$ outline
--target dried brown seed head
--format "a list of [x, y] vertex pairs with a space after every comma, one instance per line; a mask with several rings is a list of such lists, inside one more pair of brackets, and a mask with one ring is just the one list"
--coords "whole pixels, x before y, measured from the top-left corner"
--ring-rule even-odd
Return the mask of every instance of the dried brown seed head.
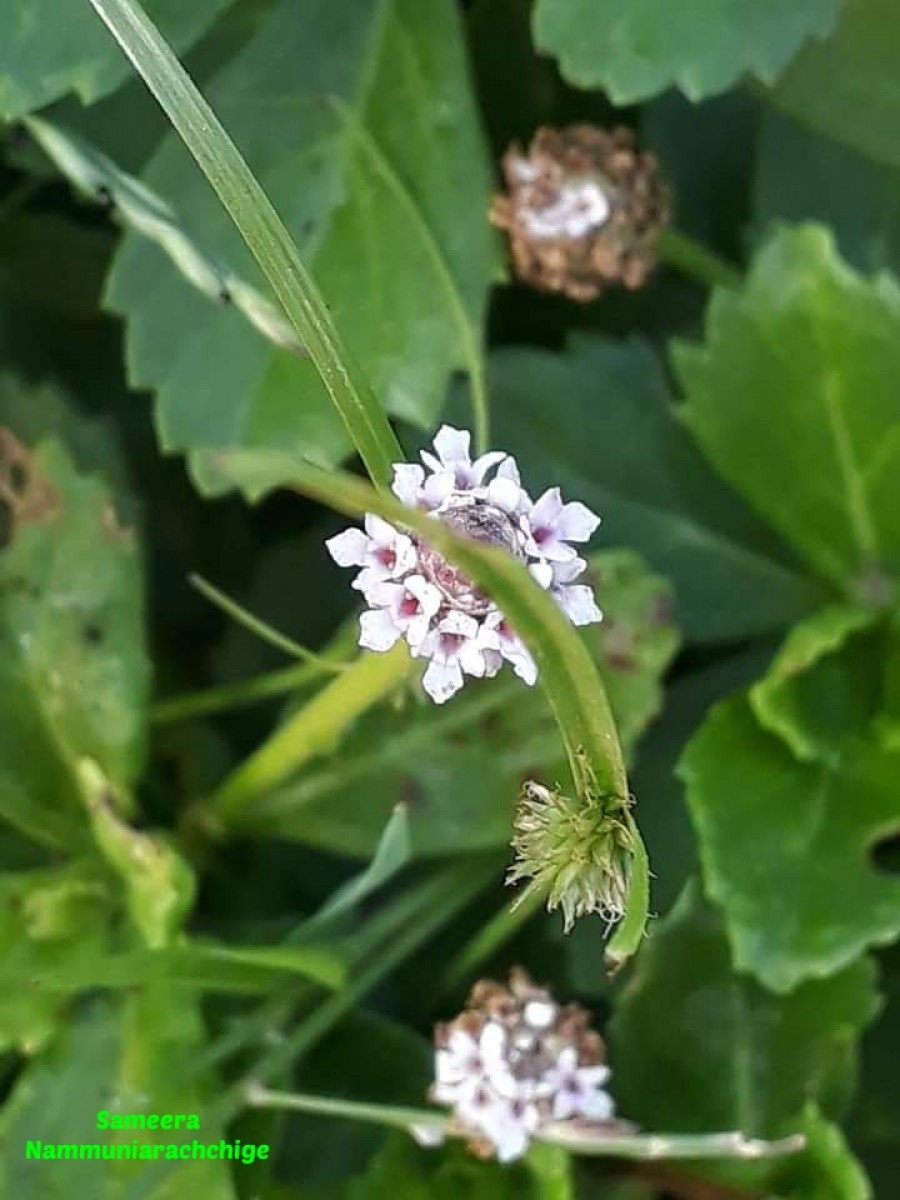
[[539, 128], [525, 154], [514, 142], [501, 161], [507, 192], [495, 198], [490, 213], [492, 222], [508, 233], [514, 269], [520, 280], [543, 291], [560, 292], [578, 301], [590, 301], [615, 282], [632, 289], [641, 286], [655, 264], [658, 233], [669, 217], [669, 192], [658, 176], [655, 155], [637, 150], [631, 131], [621, 127], [607, 131], [582, 123], [559, 129]]

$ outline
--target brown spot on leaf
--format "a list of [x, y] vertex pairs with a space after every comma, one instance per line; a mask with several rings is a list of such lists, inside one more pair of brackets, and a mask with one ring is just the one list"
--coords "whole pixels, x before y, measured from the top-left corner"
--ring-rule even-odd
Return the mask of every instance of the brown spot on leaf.
[[8, 428], [0, 427], [0, 503], [6, 507], [8, 518], [6, 541], [12, 541], [21, 527], [26, 524], [51, 520], [58, 516], [61, 510], [61, 497], [55, 485], [36, 469], [32, 453], [18, 440]]

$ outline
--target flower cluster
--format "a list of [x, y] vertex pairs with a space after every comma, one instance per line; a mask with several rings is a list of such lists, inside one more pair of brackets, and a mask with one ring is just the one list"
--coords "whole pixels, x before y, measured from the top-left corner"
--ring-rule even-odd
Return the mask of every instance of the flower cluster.
[[668, 218], [668, 194], [657, 175], [654, 156], [636, 149], [632, 133], [623, 127], [608, 132], [582, 123], [561, 129], [541, 128], [525, 153], [514, 143], [505, 154], [502, 166], [508, 194], [496, 197], [491, 209], [491, 221], [509, 234], [514, 269], [521, 280], [542, 290], [561, 292], [581, 302], [593, 299], [611, 283], [618, 282], [629, 288], [639, 287], [655, 264], [658, 231]]
[[490, 980], [477, 983], [463, 1013], [451, 1022], [436, 1027], [435, 1081], [429, 1096], [436, 1103], [450, 1107], [460, 1131], [471, 1136], [474, 1150], [505, 1162], [520, 1157], [543, 1125], [574, 1119], [608, 1123], [613, 1118], [613, 1102], [604, 1087], [611, 1074], [603, 1063], [604, 1045], [598, 1034], [589, 1028], [589, 1014], [575, 1005], [560, 1006], [546, 989], [535, 986], [521, 969], [511, 972], [508, 988]]
[[534, 890], [546, 895], [548, 912], [562, 907], [565, 933], [571, 929], [577, 917], [597, 912], [610, 929], [624, 916], [634, 855], [634, 843], [626, 821], [628, 799], [599, 796], [595, 784], [586, 786], [592, 803], [571, 800], [558, 789], [551, 790], [533, 781], [525, 781], [516, 814], [512, 844], [517, 859], [506, 875], [507, 884], [530, 881], [512, 907], [520, 906]]
[[[364, 530], [351, 528], [328, 540], [326, 546], [338, 565], [361, 568], [353, 582], [369, 606], [360, 617], [360, 646], [376, 651], [387, 651], [403, 637], [414, 656], [429, 660], [422, 685], [434, 701], [441, 704], [462, 687], [465, 676], [486, 677], [496, 675], [505, 659], [524, 682], [533, 685], [538, 673], [534, 659], [495, 604], [416, 532], [404, 531], [371, 514], [365, 517]], [[444, 425], [434, 439], [433, 452], [422, 451], [422, 464], [395, 464], [392, 491], [408, 507], [425, 510], [456, 532], [509, 553], [524, 565], [576, 626], [602, 619], [589, 587], [575, 582], [588, 565], [570, 543], [588, 541], [600, 520], [581, 502], [564, 503], [558, 488], [551, 488], [534, 501], [522, 487], [515, 459], [497, 450], [471, 460], [469, 433]]]

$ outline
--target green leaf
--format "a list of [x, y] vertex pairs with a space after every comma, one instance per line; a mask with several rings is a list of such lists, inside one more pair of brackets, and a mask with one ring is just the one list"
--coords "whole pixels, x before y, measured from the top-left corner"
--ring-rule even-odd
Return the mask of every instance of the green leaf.
[[50, 1038], [61, 1019], [65, 996], [42, 988], [41, 974], [80, 969], [90, 970], [105, 953], [111, 898], [108, 888], [91, 865], [82, 863], [66, 867], [4, 874], [0, 879], [0, 953], [3, 981], [0, 991], [0, 1052], [13, 1047], [32, 1055]]
[[676, 345], [673, 359], [687, 396], [681, 415], [712, 464], [821, 576], [859, 597], [882, 602], [889, 591], [891, 573], [900, 570], [900, 493], [900, 395], [893, 383], [900, 368], [900, 290], [890, 278], [861, 279], [840, 261], [828, 230], [815, 226], [779, 231], [757, 257], [742, 290], [717, 289], [709, 306], [705, 346]]
[[[0, 119], [11, 120], [45, 105], [72, 90], [84, 101], [89, 102], [114, 89], [127, 75], [127, 66], [85, 3], [70, 3], [65, 0], [30, 0], [27, 5], [5, 3], [0, 14]], [[186, 49], [206, 31], [230, 0], [193, 0], [187, 5], [175, 0], [145, 0], [149, 12], [180, 51]]]
[[183, 922], [193, 903], [196, 887], [192, 868], [163, 835], [136, 831], [119, 818], [116, 811], [116, 798], [102, 772], [87, 758], [78, 763], [78, 776], [93, 835], [101, 855], [120, 878], [125, 890], [126, 906], [130, 917], [149, 949], [158, 949], [170, 945], [180, 933]]
[[148, 669], [143, 642], [140, 560], [132, 534], [120, 526], [106, 488], [97, 479], [77, 474], [65, 453], [55, 443], [43, 443], [31, 454], [5, 430], [0, 435], [0, 504], [4, 503], [10, 527], [9, 543], [0, 553], [0, 717], [5, 731], [0, 750], [0, 813], [36, 840], [70, 849], [85, 841], [84, 822], [73, 779], [78, 758], [88, 756], [97, 761], [117, 789], [135, 778], [143, 762]]
[[671, 914], [654, 929], [615, 1010], [609, 1029], [613, 1095], [622, 1114], [652, 1130], [699, 1131], [733, 1127], [746, 1134], [769, 1135], [796, 1131], [805, 1102], [817, 1098], [831, 1111], [844, 1105], [852, 1078], [852, 1054], [855, 1038], [876, 1013], [875, 972], [868, 962], [860, 961], [825, 980], [807, 982], [787, 996], [775, 996], [733, 969], [721, 919], [702, 899], [696, 885], [689, 885]]
[[895, 66], [900, 49], [900, 13], [892, 0], [845, 0], [835, 34], [822, 43], [811, 43], [800, 53], [772, 94], [776, 104], [810, 126], [877, 160], [896, 166], [900, 165], [900, 151], [895, 134], [897, 113], [900, 108], [900, 85]]
[[819, 760], [836, 763], [848, 738], [861, 736], [874, 716], [881, 700], [881, 667], [885, 650], [883, 630], [872, 630], [873, 613], [855, 606], [831, 604], [794, 627], [763, 678], [750, 689], [749, 697], [755, 716], [764, 728], [782, 738], [801, 761]]
[[[170, 1163], [123, 1159], [111, 1162], [86, 1157], [75, 1164], [65, 1159], [34, 1161], [25, 1158], [25, 1146], [30, 1139], [52, 1144], [181, 1143], [188, 1141], [218, 1142], [224, 1131], [205, 1118], [204, 1107], [212, 1095], [213, 1080], [195, 1077], [196, 1059], [206, 1039], [195, 1001], [189, 990], [150, 986], [118, 1003], [104, 1000], [93, 1003], [22, 1073], [0, 1117], [0, 1188], [18, 1200], [60, 1200], [72, 1196], [75, 1171], [79, 1193], [100, 1200], [171, 1200], [180, 1195], [200, 1195], [215, 1200], [233, 1200], [234, 1194], [226, 1164], [205, 1160]], [[98, 1114], [102, 1111], [126, 1113], [198, 1113], [202, 1129], [170, 1131], [98, 1130]], [[164, 1172], [170, 1178], [155, 1182]]]
[[841, 254], [858, 270], [873, 271], [886, 268], [900, 272], [900, 164], [889, 166], [866, 157], [855, 148], [820, 135], [771, 106], [763, 114], [759, 129], [756, 168], [751, 185], [756, 228], [760, 233], [775, 222], [817, 221], [832, 228]]
[[767, 1172], [767, 1187], [792, 1200], [872, 1200], [873, 1192], [865, 1172], [853, 1155], [839, 1127], [826, 1120], [813, 1104], [805, 1110], [801, 1128], [807, 1140], [806, 1152], [794, 1160], [788, 1161]]
[[900, 815], [896, 784], [900, 751], [882, 748], [875, 740], [855, 739], [835, 762], [799, 762], [779, 738], [758, 726], [747, 699], [738, 696], [717, 706], [689, 745], [679, 769], [688, 789], [688, 801], [699, 839], [707, 892], [723, 909], [738, 969], [750, 971], [775, 991], [786, 991], [805, 978], [827, 975], [852, 961], [866, 947], [884, 944], [900, 934], [900, 883], [872, 867], [871, 852], [878, 840], [897, 831]]
[[[278, 208], [312, 270], [340, 330], [387, 411], [428, 429], [442, 409], [450, 371], [465, 368], [480, 389], [480, 326], [493, 260], [491, 234], [486, 218], [490, 190], [484, 150], [467, 83], [458, 19], [451, 0], [314, 0], [281, 0], [253, 40], [209, 82], [209, 98]], [[158, 425], [164, 448], [192, 454], [205, 447], [286, 447], [323, 464], [338, 463], [352, 446], [315, 373], [315, 346], [307, 339], [312, 361], [270, 347], [232, 313], [209, 305], [191, 293], [152, 247], [129, 235], [109, 280], [108, 303], [128, 318], [128, 357], [132, 382], [158, 392]], [[252, 281], [258, 274], [223, 210], [173, 136], [152, 159], [144, 178], [173, 207], [206, 250]], [[193, 471], [203, 487], [212, 486], [194, 458]], [[173, 336], [181, 345], [177, 357], [171, 354]]]
[[670, 396], [663, 369], [649, 345], [635, 339], [624, 341], [577, 337], [563, 356], [532, 349], [508, 349], [491, 356], [490, 379], [496, 443], [517, 457], [526, 484], [535, 491], [558, 483], [568, 495], [578, 496], [603, 516], [600, 538], [608, 544], [633, 546], [675, 586], [677, 621], [691, 640], [719, 641], [780, 628], [803, 615], [822, 598], [822, 590], [809, 581], [773, 535], [710, 470], [670, 412]]
[[838, 16], [839, 0], [799, 0], [787, 5], [778, 0], [760, 0], [735, 7], [726, 0], [695, 0], [672, 11], [647, 0], [538, 0], [533, 18], [537, 48], [558, 57], [563, 74], [571, 82], [583, 88], [603, 87], [617, 106], [645, 99], [675, 85], [693, 102], [727, 89], [748, 71], [767, 82], [773, 82], [805, 40], [829, 34]]

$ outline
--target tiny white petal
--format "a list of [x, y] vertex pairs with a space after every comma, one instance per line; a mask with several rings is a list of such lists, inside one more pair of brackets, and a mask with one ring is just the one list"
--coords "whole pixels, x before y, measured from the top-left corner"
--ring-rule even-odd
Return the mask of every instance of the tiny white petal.
[[425, 504], [430, 508], [437, 508], [448, 498], [455, 488], [455, 477], [451, 471], [440, 470], [428, 478], [423, 485], [422, 494]]
[[548, 1028], [554, 1023], [557, 1015], [557, 1006], [550, 1001], [538, 1000], [532, 1000], [525, 1004], [523, 1015], [526, 1023], [533, 1028], [540, 1030]]
[[578, 1068], [578, 1076], [580, 1081], [588, 1087], [592, 1088], [601, 1086], [609, 1080], [611, 1073], [608, 1066], [601, 1064], [595, 1064]]
[[445, 664], [432, 659], [423, 677], [422, 684], [425, 691], [437, 704], [442, 704], [458, 691], [463, 686], [464, 680], [462, 670], [457, 662]]
[[354, 566], [362, 566], [366, 561], [366, 556], [369, 545], [369, 540], [363, 532], [356, 528], [351, 528], [326, 540], [325, 545], [328, 551], [337, 564], [343, 567]]
[[496, 473], [497, 478], [509, 480], [518, 486], [522, 484], [519, 470], [515, 459], [511, 455], [507, 455], [499, 466]]
[[359, 643], [361, 647], [379, 652], [390, 650], [399, 639], [402, 631], [395, 622], [392, 613], [387, 609], [377, 609], [361, 613], [359, 621], [360, 631]]
[[392, 547], [395, 540], [401, 536], [398, 530], [386, 521], [374, 514], [366, 514], [364, 521], [367, 534], [378, 547]]
[[544, 492], [535, 503], [531, 511], [530, 518], [533, 527], [552, 529], [562, 509], [561, 493], [559, 487], [553, 487]]
[[392, 485], [392, 492], [406, 505], [416, 507], [419, 502], [421, 489], [425, 475], [424, 468], [417, 464], [398, 463], [393, 465], [394, 477]]
[[573, 585], [554, 590], [553, 594], [561, 608], [566, 614], [574, 625], [581, 626], [601, 621], [602, 613], [596, 604], [591, 588], [585, 585]]
[[441, 1145], [446, 1139], [446, 1133], [444, 1127], [436, 1123], [417, 1122], [409, 1125], [409, 1133], [418, 1144], [424, 1147], [431, 1148]]
[[490, 1020], [485, 1025], [479, 1040], [479, 1051], [486, 1065], [505, 1062], [507, 1039], [507, 1031], [499, 1021]]
[[474, 638], [478, 632], [478, 623], [473, 617], [458, 610], [451, 610], [440, 622], [439, 628], [441, 632], [468, 638]]
[[556, 529], [560, 537], [566, 540], [577, 541], [587, 541], [600, 525], [601, 519], [581, 502], [575, 501], [566, 504], [562, 507], [556, 522]]
[[546, 589], [550, 587], [554, 580], [555, 573], [554, 568], [549, 562], [543, 561], [539, 561], [529, 564], [528, 571], [536, 581], [542, 588]]
[[589, 1119], [600, 1121], [606, 1121], [612, 1117], [614, 1110], [613, 1102], [609, 1094], [601, 1090], [587, 1090], [580, 1096], [580, 1102], [578, 1106], [580, 1114]]
[[470, 464], [470, 450], [471, 436], [469, 432], [458, 430], [448, 425], [444, 425], [440, 429], [433, 440], [434, 451], [445, 465], [458, 462]]
[[562, 584], [571, 583], [582, 574], [588, 565], [585, 559], [577, 556], [562, 562], [556, 562], [552, 564], [554, 582]]
[[413, 575], [404, 580], [404, 588], [417, 599], [423, 612], [430, 617], [436, 614], [441, 605], [441, 593], [423, 577], [418, 575]]
[[523, 498], [523, 494], [519, 485], [510, 479], [497, 476], [487, 486], [487, 497], [490, 503], [510, 514], [515, 513], [521, 505]]

